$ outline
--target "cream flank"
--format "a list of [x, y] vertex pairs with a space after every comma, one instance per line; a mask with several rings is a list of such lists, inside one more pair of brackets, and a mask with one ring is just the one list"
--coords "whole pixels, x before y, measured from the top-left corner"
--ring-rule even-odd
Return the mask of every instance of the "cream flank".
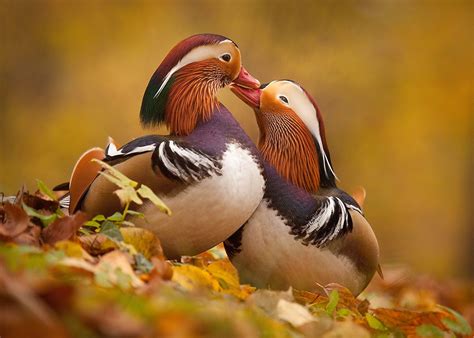
[[243, 230], [241, 251], [232, 259], [232, 263], [237, 267], [242, 283], [249, 283], [257, 287], [284, 290], [291, 286], [297, 289], [315, 291], [321, 290], [317, 283], [324, 285], [334, 282], [344, 285], [355, 294], [359, 294], [366, 285], [365, 278], [350, 259], [341, 255], [336, 255], [328, 248], [321, 249], [311, 245], [305, 245], [289, 233], [290, 229], [285, 223], [282, 217], [278, 215], [278, 211], [268, 207], [268, 201], [264, 200], [257, 209]]
[[[197, 184], [188, 186], [177, 194], [158, 195], [173, 212], [172, 216], [167, 216], [160, 212], [153, 205], [145, 205], [140, 211], [146, 215], [145, 220], [139, 218], [131, 219], [137, 226], [148, 228], [157, 234], [169, 259], [178, 258], [179, 254], [184, 252], [188, 255], [198, 254], [216, 245], [235, 231], [235, 224], [244, 224], [249, 218], [260, 202], [264, 187], [264, 179], [250, 152], [237, 144], [233, 143], [228, 145], [228, 147], [223, 156], [221, 175], [214, 175], [201, 181]], [[222, 206], [234, 206], [225, 208]]]

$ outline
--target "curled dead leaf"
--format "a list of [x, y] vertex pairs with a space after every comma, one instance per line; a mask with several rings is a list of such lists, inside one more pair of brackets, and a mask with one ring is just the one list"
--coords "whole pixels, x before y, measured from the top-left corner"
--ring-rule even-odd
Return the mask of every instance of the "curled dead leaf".
[[54, 213], [59, 207], [59, 203], [58, 201], [41, 198], [41, 196], [33, 195], [27, 193], [23, 193], [21, 197], [22, 202], [28, 206], [36, 210], [41, 210], [48, 211], [52, 213]]
[[39, 246], [39, 237], [41, 232], [41, 228], [31, 222], [26, 212], [17, 204], [6, 203], [0, 206], [0, 241], [12, 242], [19, 244]]
[[87, 221], [88, 217], [85, 213], [79, 212], [71, 216], [67, 216], [57, 219], [47, 227], [42, 230], [41, 237], [42, 241], [46, 244], [53, 244], [59, 241], [68, 240], [74, 237], [79, 229], [85, 221]]
[[2, 206], [0, 206], [0, 239], [5, 240], [10, 240], [17, 236], [26, 230], [29, 224], [29, 218], [25, 211], [19, 206], [14, 204], [6, 203]]

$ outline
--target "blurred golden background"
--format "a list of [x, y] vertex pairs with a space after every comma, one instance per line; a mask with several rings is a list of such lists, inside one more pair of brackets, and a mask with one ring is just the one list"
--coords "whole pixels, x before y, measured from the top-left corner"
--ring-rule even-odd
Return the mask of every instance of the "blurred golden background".
[[[241, 48], [245, 67], [263, 82], [279, 78], [290, 78], [298, 81], [316, 98], [324, 114], [331, 153], [341, 186], [349, 192], [361, 184], [367, 189], [366, 215], [373, 226], [381, 245], [383, 262], [408, 264], [418, 270], [446, 276], [474, 276], [473, 252], [474, 218], [472, 196], [473, 182], [473, 43], [474, 1], [307, 1], [32, 1], [0, 0], [0, 73], [0, 191], [13, 195], [23, 183], [35, 191], [35, 178], [41, 178], [50, 186], [66, 181], [75, 161], [82, 152], [91, 146], [104, 146], [109, 135], [121, 144], [132, 138], [151, 132], [142, 130], [137, 120], [143, 92], [151, 75], [167, 52], [178, 41], [194, 33], [211, 32], [231, 37]], [[252, 112], [226, 89], [219, 95], [255, 141], [258, 133]]]

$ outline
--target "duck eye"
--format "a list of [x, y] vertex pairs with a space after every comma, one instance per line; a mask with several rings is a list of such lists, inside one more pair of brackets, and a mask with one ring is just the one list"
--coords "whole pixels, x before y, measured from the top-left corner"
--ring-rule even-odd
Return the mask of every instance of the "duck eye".
[[231, 55], [227, 53], [222, 55], [220, 56], [222, 57], [220, 57], [223, 61], [228, 62], [231, 60]]
[[288, 104], [288, 100], [287, 97], [286, 97], [282, 95], [280, 95], [279, 98], [280, 100], [287, 104]]

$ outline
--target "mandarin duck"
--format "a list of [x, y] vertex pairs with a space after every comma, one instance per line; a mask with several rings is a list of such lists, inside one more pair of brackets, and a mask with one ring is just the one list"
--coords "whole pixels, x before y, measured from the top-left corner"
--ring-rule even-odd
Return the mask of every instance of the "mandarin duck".
[[335, 282], [346, 287], [356, 296], [367, 286], [378, 266], [379, 258], [379, 247], [373, 231], [356, 200], [336, 186], [336, 180], [326, 139], [322, 116], [313, 98], [299, 85], [292, 81], [282, 80], [262, 86], [261, 90], [232, 86], [231, 90], [240, 98], [254, 109], [260, 133], [258, 147], [264, 160], [264, 173], [266, 181], [265, 195], [256, 211], [246, 223], [225, 242], [225, 248], [231, 261], [238, 270], [242, 281], [258, 287], [268, 287], [272, 289], [286, 289], [291, 286], [300, 290], [319, 291], [321, 285]]
[[173, 212], [171, 216], [164, 215], [153, 204], [133, 205], [131, 209], [144, 214], [144, 218], [126, 218], [137, 226], [149, 229], [160, 238], [166, 258], [175, 259], [183, 255], [195, 255], [213, 247], [230, 236], [250, 217], [261, 201], [264, 191], [263, 170], [257, 148], [230, 113], [216, 98], [217, 90], [232, 84], [257, 89], [261, 84], [248, 73], [241, 64], [241, 53], [234, 41], [219, 35], [201, 34], [189, 37], [176, 45], [164, 59], [151, 78], [144, 94], [140, 114], [141, 123], [147, 128], [164, 124], [170, 129], [170, 135], [149, 135], [132, 140], [118, 149], [112, 142], [105, 149], [95, 148], [85, 153], [77, 163], [70, 180], [69, 209], [71, 213], [80, 210], [91, 216], [100, 214], [109, 215], [122, 209], [118, 198], [112, 194], [118, 188], [99, 173], [100, 169], [97, 163], [91, 163], [92, 158], [102, 159], [133, 180], [149, 186]]

